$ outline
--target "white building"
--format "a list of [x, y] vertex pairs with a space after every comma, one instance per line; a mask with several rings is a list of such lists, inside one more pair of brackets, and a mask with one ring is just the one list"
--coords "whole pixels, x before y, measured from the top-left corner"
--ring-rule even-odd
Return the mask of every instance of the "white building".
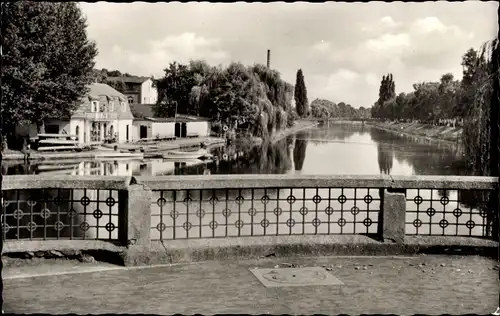
[[[96, 83], [89, 85], [89, 90], [81, 100], [79, 105], [70, 118], [55, 120], [51, 119], [45, 120], [45, 133], [65, 134], [76, 135], [77, 140], [81, 143], [93, 141], [103, 141], [108, 138], [116, 138], [117, 141], [122, 143], [132, 140], [132, 132], [133, 116], [126, 98], [124, 95], [106, 84]], [[28, 136], [32, 138], [37, 136], [37, 129], [35, 125], [29, 126], [20, 126], [16, 127], [16, 133], [21, 136]]]
[[117, 84], [116, 86], [119, 91], [125, 95], [129, 104], [137, 103], [142, 104], [153, 104], [157, 102], [158, 97], [158, 93], [156, 88], [154, 87], [152, 79], [148, 77], [126, 76], [122, 76], [120, 77], [108, 77], [106, 81], [123, 82], [123, 84]]
[[210, 135], [210, 123], [209, 119], [201, 117], [178, 114], [175, 118], [158, 118], [154, 117], [153, 106], [152, 104], [131, 104], [131, 110], [134, 116], [133, 125], [133, 141], [146, 138], [165, 137], [174, 137], [181, 138], [191, 136], [206, 137]]

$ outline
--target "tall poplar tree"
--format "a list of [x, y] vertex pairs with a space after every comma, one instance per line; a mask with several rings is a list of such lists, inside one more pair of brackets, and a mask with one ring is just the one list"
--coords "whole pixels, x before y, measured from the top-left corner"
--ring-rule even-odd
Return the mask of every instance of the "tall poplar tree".
[[299, 117], [303, 117], [307, 116], [309, 111], [309, 107], [307, 95], [307, 90], [305, 84], [304, 77], [301, 69], [300, 68], [297, 72], [295, 90], [295, 98], [296, 110]]

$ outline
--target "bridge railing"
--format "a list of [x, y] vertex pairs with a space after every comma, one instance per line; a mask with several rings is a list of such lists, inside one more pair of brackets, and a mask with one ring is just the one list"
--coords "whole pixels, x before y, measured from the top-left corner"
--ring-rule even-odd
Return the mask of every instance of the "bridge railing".
[[133, 245], [146, 246], [155, 241], [167, 242], [173, 240], [265, 236], [315, 235], [368, 235], [402, 244], [406, 235], [468, 236], [490, 238], [494, 194], [498, 194], [498, 183], [494, 177], [404, 176], [317, 176], [295, 175], [236, 175], [137, 177], [24, 176], [4, 176], [2, 186], [2, 232], [7, 251], [26, 249], [34, 251], [62, 241], [75, 248], [106, 247], [110, 244], [120, 247]]

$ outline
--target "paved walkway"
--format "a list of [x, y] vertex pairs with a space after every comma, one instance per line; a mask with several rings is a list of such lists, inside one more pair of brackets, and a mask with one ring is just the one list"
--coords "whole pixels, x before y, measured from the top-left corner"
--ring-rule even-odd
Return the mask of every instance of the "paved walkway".
[[[404, 315], [415, 314], [484, 314], [496, 311], [498, 294], [496, 262], [482, 257], [426, 256], [410, 257], [363, 257], [275, 258], [257, 260], [209, 262], [140, 268], [121, 268], [104, 266], [98, 271], [83, 273], [63, 274], [79, 268], [61, 268], [60, 274], [19, 278], [12, 278], [20, 271], [18, 267], [8, 268], [4, 273], [4, 312], [23, 313], [46, 313], [51, 314], [74, 313], [81, 314], [94, 313], [213, 314], [217, 313], [280, 314], [335, 314], [388, 313]], [[250, 272], [251, 268], [264, 268], [287, 267], [287, 263], [311, 267], [326, 267], [332, 275], [341, 281], [343, 285], [281, 287], [267, 288]], [[32, 272], [40, 274], [43, 268], [33, 268]], [[90, 268], [87, 263], [79, 270]], [[50, 270], [54, 273], [58, 270], [53, 266]]]

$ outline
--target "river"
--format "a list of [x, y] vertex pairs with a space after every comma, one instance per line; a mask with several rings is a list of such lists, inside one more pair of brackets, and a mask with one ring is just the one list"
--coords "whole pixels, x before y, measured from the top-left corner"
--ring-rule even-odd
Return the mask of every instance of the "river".
[[[172, 161], [160, 159], [123, 161], [48, 161], [26, 165], [3, 162], [2, 171], [6, 174], [48, 174], [154, 176], [165, 175], [250, 174], [371, 175], [472, 175], [456, 145], [437, 141], [432, 141], [385, 131], [365, 125], [352, 123], [317, 127], [296, 133], [274, 143], [260, 146], [240, 143], [231, 146], [212, 148], [211, 153], [218, 158], [213, 161]], [[283, 234], [338, 233], [377, 232], [378, 210], [380, 206], [378, 189], [319, 189], [203, 190], [153, 192], [152, 217], [152, 239], [173, 239], [178, 238]], [[485, 216], [481, 216], [477, 197], [468, 197], [454, 190], [407, 190], [407, 233], [474, 235], [484, 235]], [[93, 226], [99, 226], [95, 219], [85, 219], [87, 211], [82, 211], [84, 215], [78, 222], [86, 221]], [[474, 221], [474, 226], [469, 230], [466, 225], [468, 221]], [[415, 203], [417, 197], [423, 197], [423, 202]], [[313, 196], [323, 197], [315, 202]], [[348, 200], [340, 202], [342, 196]], [[455, 215], [450, 212], [459, 210]], [[107, 233], [103, 230], [100, 235]]]
[[142, 176], [200, 174], [327, 174], [335, 175], [342, 174], [371, 175], [385, 174], [392, 175], [471, 175], [456, 145], [438, 141], [432, 141], [385, 131], [359, 124], [338, 124], [310, 129], [287, 137], [272, 145], [265, 145], [259, 148], [250, 149], [250, 145], [238, 145], [211, 149], [211, 153], [217, 157], [219, 162], [194, 160], [188, 161], [177, 161], [159, 159], [139, 160], [95, 160], [91, 161], [77, 160], [69, 160], [34, 162], [27, 165], [3, 161], [2, 171], [4, 175], [20, 174], [38, 174], [51, 173], [82, 175], [117, 175]]

